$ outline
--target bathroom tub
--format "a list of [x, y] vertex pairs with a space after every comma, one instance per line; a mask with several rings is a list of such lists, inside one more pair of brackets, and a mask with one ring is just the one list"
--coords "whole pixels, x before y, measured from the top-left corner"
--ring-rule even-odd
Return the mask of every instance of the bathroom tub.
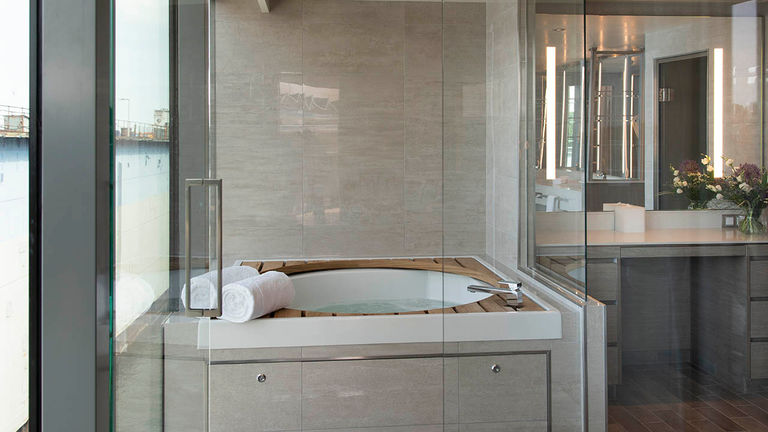
[[489, 285], [483, 281], [464, 275], [428, 270], [389, 268], [357, 268], [309, 272], [291, 275], [296, 291], [296, 297], [289, 308], [305, 311], [299, 317], [258, 319], [244, 323], [232, 323], [216, 319], [198, 327], [198, 346], [214, 349], [232, 349], [406, 343], [557, 339], [562, 335], [560, 313], [539, 300], [523, 286], [528, 301], [534, 301], [541, 307], [534, 311], [481, 312], [475, 313], [427, 313], [425, 311], [470, 304], [490, 296], [485, 293], [469, 293], [466, 288], [470, 284]]

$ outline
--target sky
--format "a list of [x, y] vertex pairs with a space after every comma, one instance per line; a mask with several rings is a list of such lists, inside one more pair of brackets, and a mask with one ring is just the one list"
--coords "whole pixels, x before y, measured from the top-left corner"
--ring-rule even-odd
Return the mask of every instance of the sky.
[[[169, 40], [169, 11], [168, 0], [116, 0], [115, 42], [115, 103], [116, 119], [152, 123], [155, 109], [168, 108]], [[0, 51], [6, 60], [0, 70], [0, 105], [29, 108], [29, 2], [21, 0], [0, 0], [0, 16], [2, 20], [0, 27]]]
[[0, 25], [0, 50], [3, 54], [4, 61], [0, 71], [0, 105], [29, 108], [29, 6], [27, 1], [11, 0], [0, 0], [0, 17], [2, 17], [2, 25]]

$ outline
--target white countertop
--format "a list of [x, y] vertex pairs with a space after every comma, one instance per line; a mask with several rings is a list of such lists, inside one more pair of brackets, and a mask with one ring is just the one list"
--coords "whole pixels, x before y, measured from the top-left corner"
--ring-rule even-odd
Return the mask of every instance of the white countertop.
[[[701, 245], [741, 243], [748, 244], [768, 243], [768, 234], [754, 235], [746, 235], [735, 229], [698, 228], [700, 229], [664, 229], [650, 230], [640, 233], [626, 233], [609, 230], [591, 230], [586, 232], [587, 245], [592, 246], [632, 246], [655, 245]], [[536, 246], [577, 246], [584, 243], [585, 232], [549, 231], [536, 233]]]

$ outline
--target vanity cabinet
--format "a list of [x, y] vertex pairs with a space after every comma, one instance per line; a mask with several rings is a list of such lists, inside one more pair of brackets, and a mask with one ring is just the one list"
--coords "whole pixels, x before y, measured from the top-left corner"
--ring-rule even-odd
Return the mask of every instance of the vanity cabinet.
[[621, 313], [620, 288], [621, 284], [620, 263], [620, 248], [616, 247], [588, 248], [586, 264], [587, 294], [606, 305], [607, 381], [608, 385], [619, 384], [621, 380], [621, 347], [620, 343], [621, 325]]
[[364, 428], [423, 431], [449, 430], [474, 431], [546, 431], [549, 423], [550, 391], [549, 383], [550, 367], [548, 353], [511, 353], [503, 355], [464, 355], [456, 357], [442, 357], [261, 363], [215, 364], [210, 367], [210, 423], [212, 432], [243, 432], [315, 430], [346, 431]]
[[[739, 391], [748, 390], [755, 380], [768, 379], [768, 245], [756, 244], [682, 245], [634, 245], [621, 246], [591, 246], [587, 249], [586, 274], [588, 295], [606, 305], [607, 384], [621, 384], [622, 364], [663, 362], [673, 358], [688, 359], [713, 374], [722, 382]], [[541, 254], [547, 254], [547, 248], [539, 248]]]

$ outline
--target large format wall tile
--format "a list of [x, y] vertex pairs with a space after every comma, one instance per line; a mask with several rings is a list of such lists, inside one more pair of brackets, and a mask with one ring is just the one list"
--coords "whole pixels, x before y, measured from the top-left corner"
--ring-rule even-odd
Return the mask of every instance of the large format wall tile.
[[229, 0], [216, 3], [216, 175], [224, 179], [224, 241], [226, 260], [273, 257], [434, 255], [442, 253], [444, 244], [455, 254], [479, 254], [485, 250], [485, 62], [485, 6], [481, 4], [445, 4], [430, 2], [360, 2], [345, 0], [282, 0], [274, 4], [270, 14], [262, 14], [249, 1]]

